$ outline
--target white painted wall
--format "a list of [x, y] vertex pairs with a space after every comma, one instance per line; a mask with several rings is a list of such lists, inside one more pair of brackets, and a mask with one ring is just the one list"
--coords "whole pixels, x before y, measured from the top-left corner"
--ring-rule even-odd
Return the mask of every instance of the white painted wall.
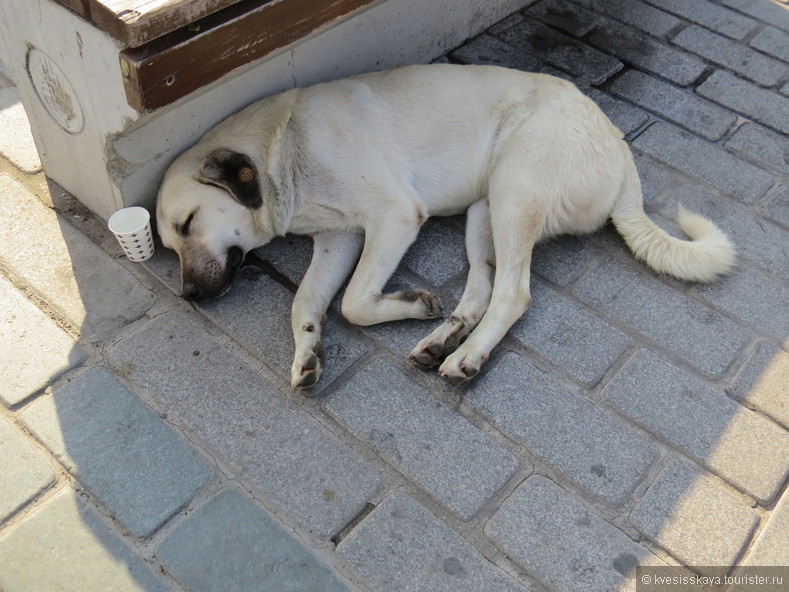
[[[169, 106], [142, 117], [127, 105], [118, 62], [119, 43], [52, 0], [0, 1], [0, 42], [26, 109], [45, 172], [105, 220], [117, 209], [125, 205], [141, 205], [152, 208], [160, 179], [169, 162], [221, 119], [258, 98], [296, 86], [303, 86], [365, 72], [433, 60], [533, 0], [383, 0], [319, 30], [291, 46], [244, 67]], [[76, 135], [64, 131], [47, 111], [32, 84], [25, 67], [30, 46], [45, 52], [66, 76], [85, 117], [84, 129]]]
[[[3, 29], [4, 59], [13, 77], [31, 124], [31, 129], [45, 172], [62, 186], [73, 193], [98, 214], [105, 217], [122, 203], [120, 195], [106, 169], [104, 139], [108, 131], [121, 131], [129, 120], [136, 119], [137, 115], [126, 103], [117, 56], [121, 47], [111, 38], [58, 4], [44, 0], [0, 2], [0, 22]], [[84, 129], [76, 135], [66, 132], [50, 115], [33, 87], [27, 71], [27, 56], [32, 46], [46, 54], [65, 76], [75, 93], [71, 98], [75, 107], [81, 110], [85, 119]]]

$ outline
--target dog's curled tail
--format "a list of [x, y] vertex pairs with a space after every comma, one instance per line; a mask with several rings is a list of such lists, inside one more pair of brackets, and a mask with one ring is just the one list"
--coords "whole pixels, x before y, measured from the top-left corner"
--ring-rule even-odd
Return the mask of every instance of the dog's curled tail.
[[682, 231], [693, 240], [684, 240], [671, 236], [646, 216], [640, 203], [636, 209], [631, 202], [630, 207], [613, 211], [611, 218], [615, 226], [635, 255], [656, 271], [668, 274], [682, 280], [698, 282], [710, 282], [730, 272], [736, 263], [736, 251], [727, 236], [710, 220], [698, 214], [689, 211], [680, 206], [677, 221]]

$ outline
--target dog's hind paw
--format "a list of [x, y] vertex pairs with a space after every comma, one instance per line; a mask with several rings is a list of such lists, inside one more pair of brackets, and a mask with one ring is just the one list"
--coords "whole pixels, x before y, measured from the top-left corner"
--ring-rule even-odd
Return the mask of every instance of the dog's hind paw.
[[439, 370], [440, 376], [452, 385], [456, 385], [472, 378], [478, 374], [482, 366], [487, 360], [488, 356], [480, 352], [473, 352], [465, 354], [459, 350], [445, 359]]
[[324, 348], [319, 341], [311, 351], [302, 356], [297, 355], [293, 362], [292, 369], [291, 385], [293, 389], [308, 389], [316, 384], [322, 372], [326, 357]]
[[429, 369], [439, 365], [447, 356], [456, 350], [469, 331], [468, 325], [460, 318], [453, 315], [429, 335], [418, 343], [411, 353], [409, 359], [414, 366], [421, 369]]

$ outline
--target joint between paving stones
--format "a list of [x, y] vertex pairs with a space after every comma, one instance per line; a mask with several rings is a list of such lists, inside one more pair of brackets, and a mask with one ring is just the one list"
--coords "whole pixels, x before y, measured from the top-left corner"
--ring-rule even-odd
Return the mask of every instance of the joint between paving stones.
[[33, 287], [0, 260], [0, 277], [4, 277], [32, 303], [37, 308], [48, 317], [61, 329], [76, 341], [79, 341], [81, 332], [77, 326], [73, 323], [55, 307], [51, 303], [45, 296], [41, 294]]

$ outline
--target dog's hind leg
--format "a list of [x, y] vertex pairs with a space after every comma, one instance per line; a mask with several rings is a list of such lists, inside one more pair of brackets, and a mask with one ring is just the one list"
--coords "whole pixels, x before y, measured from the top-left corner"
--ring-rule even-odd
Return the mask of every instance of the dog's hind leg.
[[493, 275], [495, 267], [495, 257], [492, 240], [490, 214], [487, 198], [473, 204], [467, 212], [466, 229], [466, 247], [469, 264], [469, 271], [465, 288], [461, 300], [456, 308], [446, 321], [430, 334], [419, 342], [410, 354], [410, 361], [416, 366], [424, 369], [433, 367], [441, 363], [446, 356], [455, 351], [462, 341], [476, 326], [487, 310], [490, 300], [493, 287]]
[[350, 273], [361, 251], [363, 240], [363, 235], [352, 233], [321, 233], [313, 236], [314, 243], [312, 260], [293, 301], [291, 318], [295, 344], [295, 353], [291, 371], [291, 384], [293, 388], [307, 388], [315, 384], [320, 376], [325, 362], [325, 351], [321, 343], [321, 329], [326, 317], [325, 313], [332, 299]]
[[[542, 234], [545, 215], [541, 200], [530, 195], [534, 190], [533, 184], [520, 182], [506, 172], [497, 179], [491, 178], [489, 198], [491, 223], [496, 260], [493, 289], [489, 306], [481, 320], [465, 342], [453, 353], [445, 359], [439, 370], [441, 376], [450, 382], [456, 384], [475, 376], [488, 358], [491, 351], [501, 340], [513, 324], [524, 314], [531, 302], [531, 297], [529, 285], [531, 256], [534, 245]], [[499, 170], [512, 171], [514, 164], [501, 163]]]
[[388, 294], [382, 294], [384, 286], [393, 273], [427, 217], [421, 210], [405, 207], [405, 211], [393, 212], [372, 221], [365, 229], [365, 243], [360, 260], [343, 296], [342, 313], [352, 323], [364, 326], [407, 318], [424, 319], [440, 318], [441, 310], [437, 297], [431, 293], [423, 290], [404, 290]]

